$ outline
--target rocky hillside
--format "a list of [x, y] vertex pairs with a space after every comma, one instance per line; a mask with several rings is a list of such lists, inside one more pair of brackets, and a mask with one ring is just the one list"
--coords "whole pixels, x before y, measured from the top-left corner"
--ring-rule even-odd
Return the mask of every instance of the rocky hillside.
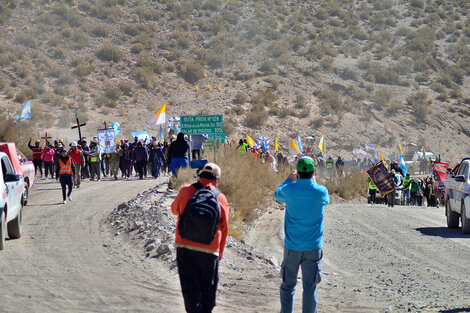
[[88, 123], [85, 131], [89, 137], [104, 121], [120, 121], [125, 137], [132, 131], [144, 130], [148, 119], [163, 102], [168, 102], [168, 115], [208, 113], [223, 114], [227, 133], [235, 139], [247, 132], [253, 137], [264, 135], [272, 138], [277, 134], [284, 149], [298, 129], [303, 135], [326, 133], [327, 147], [333, 152], [351, 156], [352, 149], [365, 143], [374, 144], [385, 152], [395, 151], [399, 144], [414, 142], [453, 160], [469, 154], [470, 76], [470, 2], [459, 0], [358, 0], [354, 1], [216, 0], [195, 1], [179, 0], [9, 0], [0, 2], [0, 102], [7, 115], [14, 116], [26, 100], [33, 99], [33, 119], [22, 128], [23, 136], [36, 135], [47, 130], [54, 135], [75, 139], [76, 133], [70, 130], [75, 114]]

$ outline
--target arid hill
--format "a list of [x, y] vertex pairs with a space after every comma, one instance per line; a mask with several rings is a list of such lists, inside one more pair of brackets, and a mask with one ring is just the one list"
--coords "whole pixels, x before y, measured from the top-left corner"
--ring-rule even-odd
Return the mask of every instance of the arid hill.
[[460, 0], [358, 0], [354, 1], [216, 0], [197, 1], [175, 0], [96, 0], [9, 0], [0, 2], [0, 99], [5, 117], [16, 115], [25, 101], [33, 99], [33, 119], [22, 126], [20, 132], [25, 139], [48, 130], [51, 134], [73, 140], [78, 136], [70, 129], [76, 112], [82, 121], [87, 121], [86, 136], [91, 136], [103, 121], [119, 121], [126, 137], [131, 131], [144, 130], [148, 119], [163, 102], [168, 102], [168, 115], [208, 113], [223, 114], [227, 134], [235, 139], [248, 132], [252, 137], [264, 135], [273, 139], [277, 134], [283, 149], [298, 130], [303, 135], [325, 133], [328, 150], [351, 157], [351, 150], [366, 143], [375, 145], [385, 153], [395, 151], [399, 143], [416, 142], [452, 161], [470, 154], [470, 130], [468, 126], [470, 111], [470, 2]]

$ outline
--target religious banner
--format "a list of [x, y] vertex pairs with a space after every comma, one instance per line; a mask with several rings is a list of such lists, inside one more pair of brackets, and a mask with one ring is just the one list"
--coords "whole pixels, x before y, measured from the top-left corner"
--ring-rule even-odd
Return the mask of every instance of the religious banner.
[[383, 162], [381, 162], [369, 169], [367, 172], [373, 182], [377, 188], [381, 196], [382, 197], [395, 190], [396, 186], [393, 178], [386, 168]]
[[115, 132], [114, 129], [108, 129], [106, 130], [99, 130], [98, 133], [98, 138], [99, 146], [101, 153], [111, 153], [116, 152], [115, 136]]
[[445, 191], [447, 179], [447, 170], [449, 167], [449, 163], [445, 162], [432, 161], [431, 164], [431, 169], [432, 177], [435, 183], [434, 186], [435, 190], [440, 193], [444, 193]]

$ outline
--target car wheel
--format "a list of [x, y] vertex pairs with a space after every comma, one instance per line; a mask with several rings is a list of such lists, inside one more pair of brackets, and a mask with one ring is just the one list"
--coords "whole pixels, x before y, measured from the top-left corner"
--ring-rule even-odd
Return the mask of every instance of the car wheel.
[[445, 205], [446, 209], [447, 223], [448, 228], [457, 228], [459, 225], [459, 215], [451, 210], [449, 202], [449, 200], [447, 200]]
[[462, 228], [462, 232], [465, 234], [470, 234], [470, 219], [466, 218], [466, 209], [464, 204], [462, 204], [461, 217]]
[[23, 205], [22, 205], [19, 212], [18, 216], [13, 220], [8, 223], [8, 228], [7, 226], [8, 231], [8, 235], [10, 239], [17, 239], [21, 237], [22, 233], [22, 221]]
[[5, 215], [3, 209], [2, 210], [0, 213], [0, 250], [3, 250], [4, 248], [6, 234]]
[[29, 190], [28, 184], [25, 183], [24, 188], [24, 192], [23, 196], [24, 202], [23, 200], [23, 205], [26, 206], [28, 202]]

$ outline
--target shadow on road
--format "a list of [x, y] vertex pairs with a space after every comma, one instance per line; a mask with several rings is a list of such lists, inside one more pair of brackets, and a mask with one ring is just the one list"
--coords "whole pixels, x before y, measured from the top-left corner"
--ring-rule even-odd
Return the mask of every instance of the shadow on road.
[[466, 307], [468, 308], [460, 308], [445, 310], [439, 311], [439, 313], [457, 313], [466, 312], [470, 312], [470, 308]]
[[[438, 236], [444, 238], [466, 238], [470, 239], [470, 235], [467, 235], [463, 234], [461, 228], [449, 229], [451, 228], [443, 227], [424, 227], [422, 228], [417, 228], [416, 230], [427, 236]], [[470, 311], [461, 311], [464, 312], [470, 312]], [[451, 312], [455, 312], [453, 311], [448, 311]], [[459, 311], [454, 311], [457, 312]]]

